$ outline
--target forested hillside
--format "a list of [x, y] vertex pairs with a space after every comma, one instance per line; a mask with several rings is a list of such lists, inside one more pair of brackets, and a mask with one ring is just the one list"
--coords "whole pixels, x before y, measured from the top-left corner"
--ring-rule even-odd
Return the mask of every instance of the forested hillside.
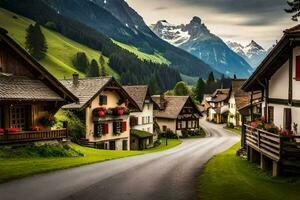
[[113, 43], [110, 38], [109, 38], [89, 27], [74, 20], [59, 14], [48, 6], [43, 1], [27, 0], [22, 1], [12, 0], [4, 0], [0, 2], [0, 6], [24, 16], [30, 18], [51, 30], [59, 33], [66, 37], [100, 52], [102, 50], [103, 55], [109, 58], [109, 65], [115, 72], [119, 74], [121, 82], [125, 84], [143, 84], [150, 83], [150, 85], [155, 85], [153, 91], [157, 92], [159, 90], [166, 90], [172, 88], [177, 82], [181, 80], [180, 75], [176, 70], [172, 69], [166, 65], [161, 65], [150, 62], [144, 62], [135, 55]]

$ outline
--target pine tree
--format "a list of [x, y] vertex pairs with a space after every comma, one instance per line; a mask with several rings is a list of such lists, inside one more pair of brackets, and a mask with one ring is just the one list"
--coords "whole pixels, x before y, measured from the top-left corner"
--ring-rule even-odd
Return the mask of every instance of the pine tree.
[[100, 54], [100, 56], [99, 61], [101, 70], [100, 75], [101, 76], [107, 76], [106, 70], [105, 67], [105, 61], [103, 55], [104, 54]]
[[298, 17], [300, 16], [300, 0], [288, 0], [287, 3], [289, 7], [290, 8], [284, 9], [287, 13], [291, 13], [293, 14], [291, 18], [294, 21], [298, 21]]
[[205, 87], [206, 85], [203, 79], [201, 78], [199, 78], [197, 84], [195, 91], [195, 99], [199, 101], [200, 102], [202, 102], [204, 94], [205, 94]]
[[34, 25], [29, 25], [29, 26], [26, 30], [26, 35], [25, 39], [26, 39], [25, 43], [25, 47], [32, 56], [38, 60], [40, 60], [42, 59], [46, 56], [47, 50], [48, 49], [46, 39], [42, 32], [39, 24], [37, 23]]
[[82, 72], [86, 72], [88, 70], [89, 66], [89, 61], [85, 53], [83, 52], [77, 52], [73, 60], [73, 64], [76, 68], [78, 70]]
[[88, 70], [87, 76], [90, 77], [99, 77], [99, 67], [97, 62], [94, 58], [91, 62], [91, 63]]
[[160, 90], [158, 85], [157, 80], [154, 74], [153, 73], [150, 77], [148, 85], [149, 85], [149, 93], [152, 95], [161, 93], [160, 92]]
[[215, 81], [215, 80], [213, 72], [210, 72], [208, 76], [207, 83], [208, 85], [214, 83]]

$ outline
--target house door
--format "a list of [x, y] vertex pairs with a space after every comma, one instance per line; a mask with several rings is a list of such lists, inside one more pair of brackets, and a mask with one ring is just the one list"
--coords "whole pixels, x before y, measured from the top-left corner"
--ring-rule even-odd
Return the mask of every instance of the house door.
[[111, 150], [115, 150], [116, 148], [116, 146], [115, 141], [110, 141], [109, 144], [109, 149]]
[[25, 130], [27, 125], [26, 122], [26, 107], [24, 106], [15, 106], [11, 108], [10, 109], [10, 127], [13, 128], [19, 128], [23, 130]]
[[123, 140], [122, 143], [122, 149], [124, 150], [128, 150], [128, 140]]

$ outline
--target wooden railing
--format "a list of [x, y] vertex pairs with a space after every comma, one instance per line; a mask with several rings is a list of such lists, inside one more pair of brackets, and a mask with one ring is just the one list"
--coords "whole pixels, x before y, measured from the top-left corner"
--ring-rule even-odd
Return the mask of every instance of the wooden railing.
[[245, 126], [246, 136], [246, 144], [261, 153], [275, 161], [278, 161], [282, 159], [287, 160], [294, 157], [300, 161], [300, 136], [283, 136], [276, 134], [271, 133], [264, 130], [254, 128], [248, 125], [243, 125]]
[[1, 135], [0, 136], [0, 144], [5, 144], [10, 143], [21, 142], [32, 141], [47, 140], [60, 139], [67, 138], [67, 129], [58, 129], [57, 130], [53, 130], [33, 131], [27, 131], [12, 133], [5, 133]]

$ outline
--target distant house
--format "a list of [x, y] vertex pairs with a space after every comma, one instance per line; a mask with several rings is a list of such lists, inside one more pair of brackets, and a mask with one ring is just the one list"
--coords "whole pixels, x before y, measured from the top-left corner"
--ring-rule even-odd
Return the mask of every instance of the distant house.
[[78, 99], [70, 92], [55, 78], [33, 58], [11, 38], [9, 37], [4, 29], [0, 29], [0, 144], [5, 143], [25, 141], [32, 141], [48, 139], [62, 139], [67, 137], [67, 133], [66, 129], [54, 130], [50, 129], [50, 124], [53, 117], [60, 107], [66, 104], [78, 101]]
[[122, 86], [126, 91], [138, 105], [141, 112], [130, 112], [130, 123], [131, 129], [130, 131], [131, 135], [130, 139], [131, 143], [131, 150], [139, 150], [147, 148], [153, 146], [153, 142], [157, 140], [157, 133], [154, 133], [153, 128], [153, 110], [154, 104], [149, 93], [147, 85], [137, 85], [133, 86]]
[[207, 114], [207, 118], [209, 121], [213, 121], [216, 123], [226, 123], [227, 121], [229, 109], [228, 103], [230, 95], [231, 90], [229, 89], [217, 89], [211, 96], [211, 98], [206, 102], [208, 102], [210, 106], [208, 109]]
[[190, 97], [186, 96], [174, 96], [156, 95], [151, 97], [158, 106], [158, 108], [154, 110], [154, 115], [155, 119], [163, 133], [168, 129], [169, 129], [181, 137], [182, 130], [191, 130], [199, 128], [199, 120], [202, 115], [199, 109], [194, 103]]
[[244, 92], [241, 88], [243, 84], [244, 84], [246, 80], [242, 79], [232, 79], [231, 94], [230, 93], [229, 104], [229, 111], [227, 123], [231, 123], [235, 126], [238, 127], [242, 126], [242, 118], [239, 112], [239, 109], [249, 104], [250, 100], [250, 95], [246, 92]]
[[93, 143], [95, 147], [102, 149], [117, 150], [130, 150], [130, 138], [129, 115], [130, 111], [133, 110], [140, 111], [137, 103], [133, 100], [119, 83], [112, 77], [89, 78], [79, 79], [79, 74], [74, 74], [72, 80], [61, 80], [61, 83], [67, 88], [76, 96], [79, 98], [79, 104], [70, 104], [63, 107], [65, 109], [71, 110], [78, 115], [80, 119], [84, 121], [86, 126], [86, 142]]

